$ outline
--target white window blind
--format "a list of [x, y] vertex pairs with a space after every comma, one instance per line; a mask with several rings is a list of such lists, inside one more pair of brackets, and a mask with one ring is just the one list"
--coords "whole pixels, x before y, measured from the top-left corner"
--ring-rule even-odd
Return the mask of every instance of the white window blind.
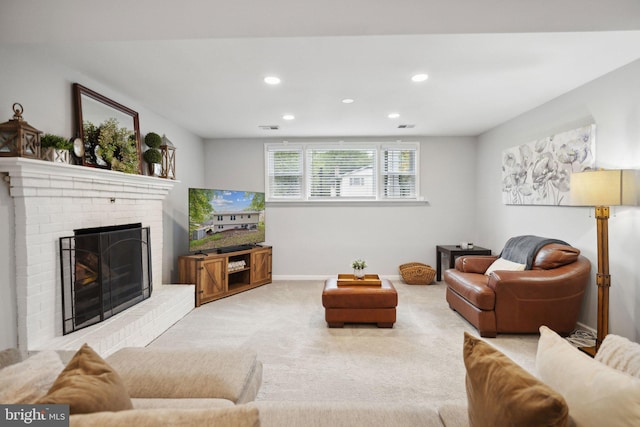
[[280, 149], [266, 150], [268, 179], [268, 194], [271, 199], [278, 200], [301, 200], [303, 197], [302, 186], [303, 188], [303, 152], [301, 148], [284, 148]]
[[307, 143], [293, 146], [286, 144], [265, 144], [265, 158], [267, 190], [267, 201], [344, 201], [423, 200], [419, 195], [419, 143], [371, 144], [358, 143], [349, 145], [314, 143]]
[[375, 173], [376, 153], [376, 148], [314, 148], [307, 148], [307, 181], [309, 185], [308, 195], [310, 199], [359, 199], [363, 198], [374, 199], [376, 195], [376, 177]]
[[384, 198], [397, 199], [416, 198], [416, 179], [417, 163], [416, 148], [399, 148], [386, 148], [383, 150], [382, 163]]

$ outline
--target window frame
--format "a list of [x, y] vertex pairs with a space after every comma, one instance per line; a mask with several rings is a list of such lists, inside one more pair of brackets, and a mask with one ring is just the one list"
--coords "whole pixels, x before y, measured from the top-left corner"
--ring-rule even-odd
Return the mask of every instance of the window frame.
[[[420, 192], [421, 171], [420, 166], [420, 142], [364, 142], [340, 143], [322, 142], [294, 143], [282, 142], [284, 143], [264, 143], [265, 181], [265, 202], [272, 205], [277, 204], [359, 204], [379, 204], [388, 203], [409, 204], [413, 203], [423, 204], [427, 202]], [[310, 153], [315, 150], [374, 150], [375, 154], [373, 163], [374, 187], [373, 195], [369, 197], [329, 197], [323, 198], [311, 197], [311, 190], [309, 181]], [[384, 180], [385, 176], [384, 163], [384, 153], [388, 150], [410, 150], [415, 152], [414, 159], [415, 194], [411, 197], [391, 197], [385, 196]], [[271, 185], [270, 154], [277, 151], [298, 151], [301, 156], [302, 169], [300, 177], [300, 196], [291, 196], [273, 197]]]

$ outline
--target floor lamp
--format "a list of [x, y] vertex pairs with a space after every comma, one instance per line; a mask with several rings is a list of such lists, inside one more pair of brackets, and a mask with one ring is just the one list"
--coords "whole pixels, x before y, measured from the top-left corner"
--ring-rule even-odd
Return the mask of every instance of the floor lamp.
[[597, 223], [597, 255], [598, 271], [596, 277], [596, 284], [598, 289], [597, 322], [597, 334], [595, 346], [579, 348], [586, 353], [594, 357], [608, 331], [609, 315], [609, 289], [611, 285], [609, 270], [608, 231], [609, 207], [619, 205], [637, 205], [638, 197], [638, 188], [637, 183], [638, 171], [632, 170], [597, 170], [571, 174], [571, 205], [595, 207], [595, 216]]

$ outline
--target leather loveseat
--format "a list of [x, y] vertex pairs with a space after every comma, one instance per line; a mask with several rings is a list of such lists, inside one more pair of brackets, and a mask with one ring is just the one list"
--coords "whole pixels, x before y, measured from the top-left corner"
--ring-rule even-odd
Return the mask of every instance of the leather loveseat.
[[455, 268], [444, 271], [444, 279], [447, 285], [446, 298], [449, 306], [477, 328], [482, 337], [494, 337], [499, 333], [537, 333], [540, 326], [545, 325], [561, 335], [568, 335], [573, 331], [576, 325], [586, 287], [590, 279], [590, 262], [580, 254], [579, 250], [566, 244], [550, 243], [537, 250], [533, 257], [530, 268], [523, 271], [495, 270], [486, 275], [486, 270], [500, 257], [496, 256], [463, 256], [456, 259]]

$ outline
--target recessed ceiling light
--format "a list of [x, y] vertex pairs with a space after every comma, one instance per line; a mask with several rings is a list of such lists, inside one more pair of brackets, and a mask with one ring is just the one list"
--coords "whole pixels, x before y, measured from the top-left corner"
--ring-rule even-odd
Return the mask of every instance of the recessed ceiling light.
[[344, 100], [343, 98], [341, 102], [345, 104], [349, 104], [354, 103], [354, 99], [349, 98], [345, 98]]
[[422, 82], [427, 80], [428, 79], [428, 75], [426, 74], [417, 74], [413, 76], [412, 76], [411, 80], [414, 82]]
[[264, 78], [264, 82], [270, 85], [276, 85], [280, 83], [281, 82], [280, 78], [279, 78], [275, 76], [268, 76]]
[[286, 114], [281, 117], [285, 120], [294, 120], [295, 118], [295, 116], [291, 114]]
[[400, 114], [398, 113], [390, 113], [389, 115], [388, 113], [388, 118], [393, 119], [399, 118], [400, 116]]

